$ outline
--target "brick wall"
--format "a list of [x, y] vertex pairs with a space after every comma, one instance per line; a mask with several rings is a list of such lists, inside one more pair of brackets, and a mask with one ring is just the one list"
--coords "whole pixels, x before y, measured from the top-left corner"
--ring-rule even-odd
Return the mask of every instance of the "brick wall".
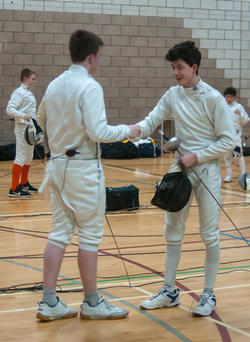
[[[11, 93], [19, 84], [19, 74], [23, 67], [30, 67], [38, 72], [38, 81], [35, 93], [38, 104], [49, 82], [69, 66], [70, 60], [68, 52], [68, 40], [72, 31], [79, 28], [90, 30], [101, 36], [105, 43], [104, 51], [100, 69], [96, 75], [96, 79], [103, 85], [108, 119], [110, 124], [127, 123], [133, 123], [144, 117], [157, 102], [166, 89], [174, 83], [170, 67], [164, 58], [168, 49], [178, 42], [193, 39], [201, 47], [201, 39], [192, 37], [192, 28], [184, 28], [184, 19], [171, 17], [124, 15], [38, 11], [0, 10], [0, 75], [0, 143], [3, 144], [14, 140], [13, 131], [13, 122], [9, 121], [5, 111], [6, 105]], [[199, 76], [222, 92], [226, 86], [232, 86], [232, 78], [225, 78], [224, 68], [218, 68], [217, 59], [209, 57], [209, 49], [202, 47], [201, 51], [203, 57]], [[247, 99], [242, 98], [241, 103], [247, 107]]]

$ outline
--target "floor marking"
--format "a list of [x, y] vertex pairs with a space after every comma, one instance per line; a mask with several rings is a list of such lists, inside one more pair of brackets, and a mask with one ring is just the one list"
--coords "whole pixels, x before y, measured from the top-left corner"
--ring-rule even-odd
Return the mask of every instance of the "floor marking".
[[126, 169], [114, 166], [106, 165], [102, 164], [104, 165], [102, 166], [110, 169], [119, 170], [117, 171], [127, 172], [135, 174], [143, 175], [145, 177], [150, 177], [163, 179], [161, 178], [164, 176], [160, 175], [155, 175], [151, 174], [146, 171], [138, 170], [135, 169], [135, 170]]
[[37, 213], [31, 213], [15, 214], [0, 214], [0, 218], [3, 217], [24, 217], [28, 216], [28, 217], [44, 215], [52, 215], [52, 212], [41, 212]]
[[[237, 328], [230, 325], [216, 320], [208, 316], [206, 317], [204, 317], [202, 318], [210, 321], [216, 324], [218, 324], [225, 327], [226, 328], [234, 331], [240, 334], [245, 335], [245, 336], [250, 337], [250, 333], [248, 333], [245, 331]], [[136, 288], [136, 290], [137, 290], [144, 293], [148, 292], [149, 297], [150, 296], [153, 296], [153, 293], [152, 293], [140, 288]], [[182, 305], [179, 305], [178, 307], [183, 310], [189, 312], [191, 315], [191, 310], [188, 308]], [[194, 291], [182, 291], [179, 293], [185, 293], [194, 292]], [[200, 291], [195, 291], [196, 292], [202, 292], [202, 290], [198, 290]], [[249, 284], [248, 286], [250, 286]]]

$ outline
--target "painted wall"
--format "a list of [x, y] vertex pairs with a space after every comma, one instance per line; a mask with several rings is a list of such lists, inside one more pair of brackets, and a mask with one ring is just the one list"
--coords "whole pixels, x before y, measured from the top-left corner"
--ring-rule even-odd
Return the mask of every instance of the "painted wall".
[[[225, 87], [232, 85], [238, 89], [239, 100], [250, 113], [250, 29], [250, 0], [235, 1], [203, 0], [117, 0], [35, 1], [10, 1], [0, 1], [0, 144], [14, 141], [13, 122], [9, 121], [5, 111], [6, 105], [11, 93], [19, 84], [19, 74], [23, 67], [29, 67], [36, 70], [39, 76], [35, 94], [39, 104], [48, 82], [67, 68], [70, 63], [67, 45], [71, 32], [79, 27], [93, 31], [102, 37], [105, 43], [102, 65], [95, 78], [103, 85], [109, 122], [113, 124], [134, 122], [145, 116], [157, 102], [166, 89], [174, 83], [168, 63], [164, 59], [167, 50], [178, 42], [192, 39], [200, 46], [203, 57], [199, 76], [222, 92]], [[246, 127], [247, 134], [250, 129]]]

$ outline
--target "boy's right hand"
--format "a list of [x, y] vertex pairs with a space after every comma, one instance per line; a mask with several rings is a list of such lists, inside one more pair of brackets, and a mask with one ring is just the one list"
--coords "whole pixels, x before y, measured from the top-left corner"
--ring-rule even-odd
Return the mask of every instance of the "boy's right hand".
[[130, 136], [130, 138], [136, 138], [141, 132], [140, 126], [138, 125], [129, 125], [130, 131], [131, 131]]
[[24, 120], [29, 121], [30, 121], [30, 117], [32, 116], [28, 115], [25, 115], [24, 118]]

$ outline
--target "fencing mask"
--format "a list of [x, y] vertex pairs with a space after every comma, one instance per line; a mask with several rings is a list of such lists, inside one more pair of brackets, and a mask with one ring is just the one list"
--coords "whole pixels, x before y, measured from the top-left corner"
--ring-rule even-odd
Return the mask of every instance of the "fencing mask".
[[192, 187], [191, 183], [187, 176], [182, 172], [174, 172], [172, 173], [167, 173], [163, 178], [160, 184], [157, 185], [155, 194], [151, 201], [152, 204], [156, 206], [169, 212], [176, 212], [180, 210], [187, 204], [189, 200], [191, 195]]
[[40, 126], [38, 125], [37, 121], [33, 118], [31, 118], [30, 121], [29, 125], [25, 128], [24, 135], [25, 141], [30, 145], [36, 145], [42, 143], [44, 139], [44, 135], [42, 130]]
[[240, 185], [242, 189], [246, 190], [250, 190], [250, 175], [249, 173], [245, 173], [241, 175], [238, 179], [239, 185]]

